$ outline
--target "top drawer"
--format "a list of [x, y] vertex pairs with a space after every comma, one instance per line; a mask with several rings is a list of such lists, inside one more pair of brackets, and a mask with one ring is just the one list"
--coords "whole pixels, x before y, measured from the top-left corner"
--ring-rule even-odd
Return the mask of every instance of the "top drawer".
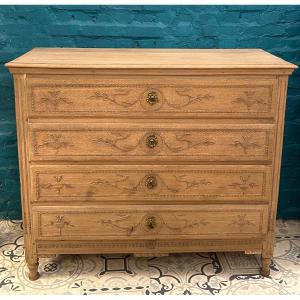
[[276, 106], [276, 79], [272, 77], [268, 78], [255, 76], [251, 77], [224, 76], [147, 76], [143, 78], [131, 76], [122, 77], [110, 76], [103, 77], [98, 75], [28, 75], [27, 82], [28, 92], [27, 96], [29, 116], [76, 116], [131, 117], [165, 117], [169, 118], [183, 117], [187, 118], [208, 117], [266, 118], [274, 117]]

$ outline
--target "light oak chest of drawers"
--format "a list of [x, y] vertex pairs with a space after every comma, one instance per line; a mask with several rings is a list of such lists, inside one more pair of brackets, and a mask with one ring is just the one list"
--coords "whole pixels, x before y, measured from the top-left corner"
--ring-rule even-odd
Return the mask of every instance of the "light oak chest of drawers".
[[14, 75], [26, 260], [29, 270], [29, 279], [38, 279], [38, 258], [52, 255], [70, 253], [133, 253], [137, 255], [162, 255], [175, 252], [226, 251], [243, 251], [248, 254], [262, 254], [262, 274], [268, 275], [273, 250], [286, 96], [288, 76], [297, 67], [261, 50], [232, 50], [76, 49], [36, 48], [6, 65]]

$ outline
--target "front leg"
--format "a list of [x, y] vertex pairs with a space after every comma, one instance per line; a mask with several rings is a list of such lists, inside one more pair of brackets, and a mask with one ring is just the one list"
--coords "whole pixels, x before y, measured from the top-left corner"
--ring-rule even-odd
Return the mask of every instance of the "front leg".
[[270, 271], [271, 257], [264, 257], [262, 254], [262, 263], [261, 274], [266, 277], [268, 277], [270, 275]]
[[268, 277], [270, 274], [270, 268], [271, 260], [273, 256], [274, 250], [274, 231], [269, 231], [266, 236], [266, 240], [264, 241], [263, 246], [261, 258], [262, 266], [261, 270], [261, 274], [266, 277]]
[[39, 264], [37, 256], [36, 258], [32, 259], [27, 259], [27, 266], [29, 271], [28, 276], [29, 280], [33, 281], [38, 279], [40, 275], [38, 271], [38, 266]]

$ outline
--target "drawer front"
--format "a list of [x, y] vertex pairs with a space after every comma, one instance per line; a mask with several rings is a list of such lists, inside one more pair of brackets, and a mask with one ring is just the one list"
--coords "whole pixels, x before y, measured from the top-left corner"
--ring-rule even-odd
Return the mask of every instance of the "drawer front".
[[140, 160], [155, 161], [163, 160], [206, 161], [258, 161], [271, 160], [273, 156], [274, 130], [272, 125], [187, 125], [153, 124], [82, 124], [59, 124], [30, 124], [30, 159], [35, 161], [42, 160], [104, 160], [108, 161], [117, 160], [136, 161]]
[[106, 78], [94, 76], [64, 75], [48, 75], [45, 77], [29, 76], [27, 80], [28, 94], [27, 93], [29, 114], [37, 116], [46, 115], [78, 115], [125, 116], [142, 117], [146, 115], [176, 117], [184, 116], [189, 117], [199, 117], [206, 114], [219, 116], [250, 117], [274, 117], [276, 109], [276, 86], [277, 82], [275, 78], [267, 78], [255, 77], [249, 78], [233, 76], [226, 77], [220, 76], [211, 76], [187, 77], [173, 76], [147, 77], [143, 79], [134, 77], [120, 78], [116, 77]]
[[31, 166], [31, 201], [58, 203], [69, 201], [82, 201], [86, 203], [98, 201], [110, 203], [126, 202], [135, 203], [184, 203], [204, 201], [215, 202], [227, 200], [231, 202], [250, 203], [254, 201], [261, 201], [268, 202], [271, 198], [271, 167], [263, 166], [203, 166], [158, 165], [154, 166], [140, 165], [131, 166], [127, 165], [104, 165], [98, 166], [92, 165], [78, 166], [74, 165], [68, 166], [64, 165]]
[[158, 238], [169, 239], [176, 236], [186, 238], [201, 236], [218, 237], [242, 235], [261, 235], [266, 233], [267, 225], [267, 206], [258, 205], [256, 206], [220, 205], [190, 206], [117, 206], [96, 206], [92, 207], [70, 206], [55, 207], [47, 206], [35, 206], [33, 209], [33, 227], [38, 238], [44, 239], [88, 239], [116, 237], [123, 238], [129, 238], [127, 237], [150, 239], [154, 237]]

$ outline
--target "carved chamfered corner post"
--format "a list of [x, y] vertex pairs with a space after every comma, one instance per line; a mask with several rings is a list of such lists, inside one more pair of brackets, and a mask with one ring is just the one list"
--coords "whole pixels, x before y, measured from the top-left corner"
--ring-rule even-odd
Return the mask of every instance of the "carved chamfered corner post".
[[25, 258], [29, 272], [28, 276], [30, 280], [35, 280], [39, 278], [38, 267], [38, 259], [36, 251], [36, 246], [34, 242], [32, 224], [31, 220], [32, 216], [29, 197], [29, 177], [30, 179], [29, 171], [26, 138], [25, 140], [27, 129], [25, 120], [27, 120], [26, 99], [26, 74], [14, 74], [14, 80], [16, 111], [16, 118], [18, 142], [19, 169], [20, 171], [21, 197], [24, 234]]
[[274, 251], [275, 236], [276, 220], [276, 214], [278, 202], [280, 175], [282, 149], [284, 126], [285, 111], [286, 105], [286, 101], [288, 82], [288, 76], [281, 75], [283, 76], [278, 76], [278, 88], [277, 101], [279, 104], [277, 108], [277, 139], [275, 147], [274, 163], [273, 172], [273, 182], [272, 199], [270, 207], [270, 213], [268, 225], [268, 232], [265, 239], [261, 256], [262, 260], [262, 265], [261, 274], [264, 276], [270, 276], [270, 266]]

